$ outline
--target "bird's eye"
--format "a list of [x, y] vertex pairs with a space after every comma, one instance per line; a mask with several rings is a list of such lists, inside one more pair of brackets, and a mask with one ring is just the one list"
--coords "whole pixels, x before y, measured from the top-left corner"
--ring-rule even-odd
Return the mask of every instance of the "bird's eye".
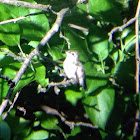
[[72, 51], [72, 55], [74, 56], [75, 55]]

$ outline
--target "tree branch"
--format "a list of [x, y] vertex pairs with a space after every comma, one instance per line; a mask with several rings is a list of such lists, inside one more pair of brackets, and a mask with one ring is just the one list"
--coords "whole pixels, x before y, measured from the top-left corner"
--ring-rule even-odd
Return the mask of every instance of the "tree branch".
[[2, 49], [0, 47], [0, 52], [3, 52], [14, 59], [15, 60], [20, 61], [18, 62], [22, 62], [26, 59], [24, 57], [18, 56], [16, 55], [12, 52], [8, 50]]
[[70, 121], [66, 120], [67, 119], [63, 116], [65, 116], [64, 113], [60, 114], [56, 109], [49, 107], [45, 105], [43, 105], [42, 104], [41, 109], [47, 113], [48, 114], [55, 115], [59, 117], [60, 117], [61, 121], [65, 123], [66, 125], [70, 127], [70, 129], [74, 129], [74, 126], [83, 126], [88, 127], [94, 129], [98, 129], [98, 127], [91, 124], [92, 123], [82, 122], [81, 121], [79, 122]]
[[109, 37], [108, 41], [109, 39], [109, 42], [112, 41], [112, 37], [114, 33], [118, 31], [122, 31], [128, 26], [131, 24], [133, 24], [138, 17], [136, 16], [131, 19], [126, 23], [121, 26], [115, 27], [108, 33]]
[[71, 84], [76, 84], [78, 82], [73, 79], [66, 80], [64, 77], [64, 80], [60, 82], [50, 82], [49, 87], [59, 86], [63, 86], [66, 87]]
[[13, 0], [0, 0], [0, 3], [11, 5], [19, 7], [23, 7], [33, 9], [38, 9], [44, 11], [48, 11], [48, 9], [52, 6], [48, 5], [38, 4], [21, 1], [19, 1], [15, 0], [17, 1]]
[[[136, 67], [135, 78], [136, 90], [136, 94], [139, 95], [139, 83], [140, 85], [139, 80], [139, 76], [140, 68], [139, 70], [140, 64], [138, 60], [140, 59], [139, 56], [139, 21], [140, 7], [140, 1], [138, 1], [138, 4], [136, 13], [135, 18], [136, 16], [135, 27], [136, 40], [135, 47], [135, 55]], [[134, 138], [137, 134], [138, 122], [135, 122], [134, 127], [133, 134]], [[137, 109], [135, 119], [139, 119], [139, 113], [140, 115], [139, 110], [139, 109]]]
[[[39, 51], [49, 40], [57, 31], [58, 33], [59, 28], [61, 25], [64, 15], [68, 12], [69, 8], [65, 8], [61, 10], [57, 13], [56, 12], [57, 16], [56, 20], [55, 22], [51, 29], [49, 30], [43, 38], [38, 45], [26, 58], [23, 64], [13, 80], [13, 82], [15, 85], [11, 85], [7, 94], [6, 98], [8, 98], [8, 100], [11, 96], [13, 92], [14, 87], [17, 84], [21, 77], [23, 75], [31, 60], [35, 55], [39, 55]], [[4, 100], [3, 99], [2, 105], [0, 107], [0, 117], [1, 115], [2, 114], [4, 110], [7, 105], [7, 102]]]
[[15, 103], [19, 96], [20, 92], [17, 92], [11, 105], [10, 106], [10, 107], [6, 113], [4, 114], [3, 119], [4, 121], [5, 119], [6, 118], [8, 114], [14, 106]]

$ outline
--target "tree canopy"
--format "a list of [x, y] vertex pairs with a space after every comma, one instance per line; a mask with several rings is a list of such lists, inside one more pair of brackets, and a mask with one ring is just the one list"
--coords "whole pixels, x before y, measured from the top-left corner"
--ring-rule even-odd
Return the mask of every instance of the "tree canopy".
[[[14, 0], [0, 0], [0, 105], [0, 113], [1, 117], [0, 124], [0, 139], [7, 140], [11, 139], [16, 140], [21, 139], [25, 140], [34, 139], [75, 139], [79, 138], [84, 139], [94, 139], [98, 140], [109, 139], [130, 139], [138, 137], [139, 117], [139, 76], [139, 20], [140, 2], [136, 0], [45, 0], [26, 0], [22, 1]], [[83, 89], [78, 84], [74, 84], [64, 75], [63, 65], [63, 61], [66, 56], [65, 50], [74, 50], [78, 51], [80, 58], [79, 58], [85, 69], [87, 90]]]

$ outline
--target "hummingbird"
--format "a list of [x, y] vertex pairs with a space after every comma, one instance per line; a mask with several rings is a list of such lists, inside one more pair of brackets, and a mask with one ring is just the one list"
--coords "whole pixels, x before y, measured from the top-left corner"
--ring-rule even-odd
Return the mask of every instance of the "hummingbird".
[[79, 53], [77, 51], [73, 50], [69, 50], [67, 51], [66, 52], [66, 57], [63, 63], [63, 65], [64, 71], [67, 77], [67, 78], [72, 79], [77, 83], [83, 88], [85, 89], [86, 88], [85, 79], [85, 72], [84, 68], [82, 64], [79, 60]]

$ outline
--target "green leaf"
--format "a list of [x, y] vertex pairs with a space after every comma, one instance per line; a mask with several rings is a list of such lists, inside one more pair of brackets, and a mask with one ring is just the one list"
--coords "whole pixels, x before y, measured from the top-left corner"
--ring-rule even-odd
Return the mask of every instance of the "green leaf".
[[[9, 47], [4, 45], [5, 46], [0, 46], [0, 67], [3, 67], [7, 65], [15, 62], [14, 58], [10, 56], [9, 55], [8, 57], [9, 53], [13, 54], [13, 52], [9, 50]], [[15, 46], [14, 49], [15, 50], [16, 50]], [[12, 48], [11, 45], [10, 48]]]
[[[32, 70], [28, 67], [26, 71], [23, 75], [19, 82], [16, 86], [14, 90], [14, 94], [16, 92], [23, 87], [28, 84], [32, 81], [33, 81], [34, 76]], [[17, 62], [15, 63], [10, 63], [12, 64], [5, 66], [3, 69], [2, 67], [1, 74], [2, 75], [8, 76], [10, 79], [14, 80], [13, 79], [17, 73], [17, 71], [19, 71], [20, 66], [21, 68], [21, 64]], [[9, 86], [7, 85], [7, 81], [2, 79], [0, 79], [1, 83], [2, 83], [0, 88], [2, 95], [2, 97], [5, 97], [7, 93]]]
[[[123, 30], [121, 38], [123, 39], [124, 45], [125, 46], [123, 46], [126, 52], [128, 52], [132, 53], [132, 50], [134, 53], [134, 48], [136, 40], [136, 38], [135, 34], [133, 30], [129, 28], [125, 28], [127, 29]], [[139, 38], [140, 40], [140, 35]]]
[[74, 127], [74, 128], [71, 132], [70, 134], [66, 134], [67, 138], [73, 136], [73, 137], [77, 135], [77, 134], [81, 132], [81, 128], [79, 127]]
[[124, 9], [130, 8], [129, 7], [130, 5], [129, 0], [117, 0], [117, 2], [121, 4], [121, 7], [122, 5]]
[[39, 41], [31, 41], [27, 44], [33, 47], [34, 48], [36, 48], [39, 43]]
[[11, 135], [11, 131], [10, 128], [6, 122], [2, 121], [0, 121], [0, 140], [10, 140]]
[[18, 45], [20, 41], [20, 37], [19, 32], [20, 30], [18, 25], [14, 23], [10, 23], [10, 25], [7, 24], [3, 25], [0, 26], [0, 40], [6, 44], [10, 46], [14, 46]]
[[[22, 38], [29, 40], [40, 41], [45, 34], [46, 34], [50, 27], [49, 28], [49, 24], [48, 20], [44, 14], [41, 14], [37, 15], [31, 16], [21, 21], [20, 22], [19, 24], [22, 31]], [[40, 10], [31, 10], [30, 8], [30, 13], [40, 12], [38, 11]]]
[[58, 44], [56, 48], [56, 46], [53, 46], [49, 49], [51, 50], [48, 50], [50, 55], [51, 55], [54, 61], [60, 59], [64, 58], [63, 57], [62, 51], [61, 47], [62, 49], [63, 45], [59, 45], [58, 47]]
[[[10, 46], [15, 46], [19, 44], [20, 42], [20, 32], [19, 25], [15, 23], [7, 23], [9, 24], [5, 24], [0, 26], [0, 40], [2, 41], [6, 44]], [[4, 6], [6, 5], [1, 4], [0, 7], [0, 16], [1, 14], [0, 18], [0, 22], [1, 21], [7, 20], [12, 18], [10, 14], [9, 16], [9, 10]]]
[[103, 74], [102, 72], [98, 72], [95, 67], [96, 64], [95, 64], [91, 62], [87, 62], [84, 66], [85, 67], [86, 79], [87, 88], [88, 90], [86, 92], [87, 95], [94, 95], [99, 94], [97, 93], [103, 89], [108, 85], [108, 78], [110, 74]]
[[8, 91], [9, 87], [10, 86], [6, 83], [8, 82], [3, 79], [0, 79], [0, 95], [1, 99], [0, 97], [0, 103], [2, 101], [2, 97], [3, 99], [6, 95]]
[[16, 140], [19, 139], [20, 136], [23, 140], [27, 135], [29, 135], [31, 129], [29, 123], [30, 125], [30, 121], [23, 118], [21, 118], [17, 116], [15, 116], [15, 112], [16, 114], [15, 110], [12, 109], [8, 115], [6, 119], [6, 121], [11, 129], [12, 134], [12, 138]]
[[110, 44], [108, 41], [108, 36], [106, 31], [101, 28], [96, 26], [97, 25], [92, 24], [91, 28], [90, 26], [90, 31], [88, 37], [88, 47], [91, 53], [91, 55], [90, 59], [94, 60], [92, 61], [100, 62], [104, 60], [108, 57], [111, 50], [112, 50], [113, 46], [112, 41]]
[[56, 119], [57, 118], [52, 115], [49, 115], [39, 111], [35, 113], [35, 114], [38, 119], [39, 121], [40, 119], [40, 125], [45, 129], [55, 130], [54, 129], [60, 130], [59, 126], [57, 126], [58, 122], [58, 120]]
[[3, 19], [7, 20], [5, 19], [9, 20], [8, 19], [7, 17], [9, 16], [9, 19], [16, 18], [27, 15], [28, 13], [29, 15], [29, 9], [22, 7], [18, 7], [10, 5], [5, 4], [1, 4], [0, 6], [0, 8], [1, 6], [0, 11], [2, 15], [5, 14], [9, 15], [7, 16], [5, 17], [1, 16], [1, 19], [5, 20]]
[[99, 92], [98, 95], [94, 96], [90, 96], [86, 97], [83, 101], [85, 109], [89, 117], [93, 124], [98, 126], [103, 129], [105, 129], [107, 122], [111, 114], [114, 104], [114, 96], [115, 94], [114, 89], [109, 88], [105, 88], [105, 89]]
[[114, 69], [113, 73], [116, 78], [118, 83], [122, 86], [123, 86], [124, 89], [130, 92], [135, 92], [135, 78], [134, 80], [135, 74], [135, 57], [129, 57], [131, 58], [124, 60], [126, 61], [120, 61], [116, 66]]
[[43, 130], [39, 130], [37, 131], [33, 131], [29, 136], [24, 139], [26, 140], [30, 140], [33, 139], [31, 140], [35, 139], [33, 140], [38, 139], [47, 139], [49, 137], [49, 133], [47, 131]]
[[48, 84], [48, 80], [45, 78], [46, 74], [46, 70], [45, 66], [40, 63], [36, 63], [34, 64], [35, 72], [35, 80], [44, 87], [46, 87]]
[[52, 117], [46, 117], [46, 119], [41, 122], [41, 126], [46, 129], [49, 129], [53, 130], [53, 129], [57, 130], [61, 129], [57, 126], [58, 122], [58, 121], [55, 117], [51, 116]]
[[105, 127], [110, 116], [110, 114], [113, 108], [114, 100], [114, 89], [110, 88], [107, 87], [109, 87], [109, 83], [108, 78], [110, 74], [104, 74], [101, 72], [97, 72], [97, 71], [94, 66], [95, 64], [91, 62], [89, 62], [85, 64], [86, 78], [87, 88], [88, 90], [86, 91], [85, 98], [82, 99], [85, 110], [93, 124], [98, 126], [103, 129], [105, 129]]
[[[75, 32], [74, 31], [69, 29], [70, 28], [66, 28], [65, 31], [65, 35], [69, 40], [71, 44], [71, 49], [73, 50], [77, 50], [80, 54], [80, 60], [83, 61], [87, 61], [88, 60], [90, 56], [87, 54], [89, 54], [88, 50], [88, 46], [87, 41], [86, 39], [80, 37], [80, 35], [79, 35]], [[66, 50], [68, 49], [67, 47]]]
[[[46, 33], [49, 29], [49, 24], [48, 20], [44, 14], [38, 14], [40, 15], [35, 15], [31, 16], [31, 15], [28, 17], [19, 21], [16, 22], [18, 23], [11, 23], [3, 25], [0, 26], [0, 38], [5, 44], [6, 42], [8, 46], [9, 45], [13, 46], [19, 44], [19, 39], [22, 38], [29, 40], [36, 40], [40, 41], [42, 38]], [[1, 11], [0, 9], [1, 18], [0, 18], [2, 21], [4, 20], [13, 19], [11, 18], [16, 18], [30, 14], [40, 12], [40, 10], [27, 9], [27, 8], [11, 6], [3, 4], [1, 5], [0, 6]], [[10, 13], [10, 17], [9, 15], [8, 13]], [[8, 25], [10, 24], [11, 26]], [[32, 2], [34, 2], [33, 0]], [[20, 35], [21, 33], [21, 37]]]
[[75, 91], [70, 89], [67, 89], [65, 92], [66, 100], [70, 102], [72, 105], [76, 105], [77, 101], [81, 98], [82, 98], [83, 95], [82, 92]]
[[113, 25], [118, 26], [116, 25], [121, 25], [122, 23], [122, 19], [120, 13], [120, 9], [117, 8], [115, 1], [109, 0], [96, 0], [92, 1], [94, 0], [89, 0], [89, 8], [90, 12], [93, 16], [94, 17], [98, 19], [106, 22], [111, 22]]

